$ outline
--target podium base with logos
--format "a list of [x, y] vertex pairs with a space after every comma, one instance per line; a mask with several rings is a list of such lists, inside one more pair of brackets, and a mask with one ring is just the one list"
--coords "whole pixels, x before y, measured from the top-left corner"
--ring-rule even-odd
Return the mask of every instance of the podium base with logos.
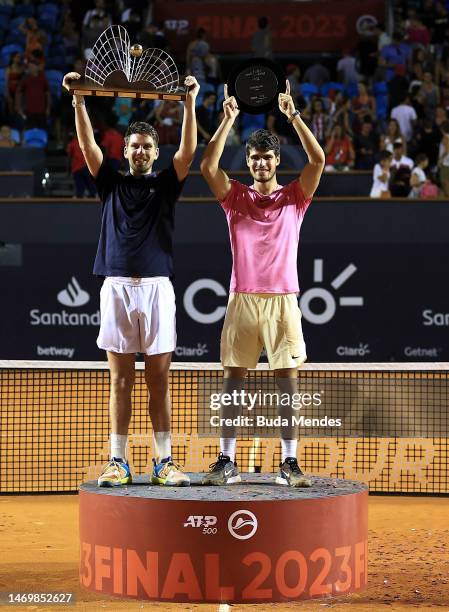
[[93, 481], [80, 486], [80, 580], [83, 587], [98, 594], [137, 599], [173, 602], [224, 602], [229, 603], [274, 602], [336, 596], [364, 589], [367, 582], [367, 512], [368, 492], [364, 485], [353, 481], [315, 477], [311, 488], [295, 489], [274, 484], [275, 475], [242, 474], [242, 483], [223, 487], [201, 487], [201, 474], [191, 474], [192, 486], [182, 488], [172, 488], [150, 485], [148, 477], [137, 477], [132, 485], [121, 488], [98, 488]]

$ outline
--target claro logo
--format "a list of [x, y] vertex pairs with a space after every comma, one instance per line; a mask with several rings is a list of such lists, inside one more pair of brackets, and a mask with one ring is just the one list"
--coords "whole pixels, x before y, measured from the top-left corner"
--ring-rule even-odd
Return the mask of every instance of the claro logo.
[[[335, 315], [338, 301], [339, 306], [346, 307], [350, 306], [355, 307], [363, 306], [365, 300], [360, 296], [343, 296], [336, 298], [330, 290], [322, 287], [313, 287], [302, 294], [299, 301], [300, 308], [303, 316], [309, 323], [320, 325], [328, 323]], [[352, 262], [342, 270], [330, 283], [332, 289], [338, 291], [357, 270], [357, 268]], [[313, 279], [314, 283], [323, 283], [323, 259], [314, 259]], [[312, 302], [322, 302], [323, 308], [319, 311], [312, 309]]]

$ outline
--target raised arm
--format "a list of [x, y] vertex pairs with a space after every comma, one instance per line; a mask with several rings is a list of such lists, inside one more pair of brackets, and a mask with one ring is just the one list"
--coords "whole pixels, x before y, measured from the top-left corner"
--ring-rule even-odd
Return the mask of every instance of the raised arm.
[[225, 85], [224, 93], [225, 97], [223, 104], [224, 118], [209, 142], [206, 148], [200, 165], [201, 171], [215, 197], [220, 201], [224, 200], [232, 187], [228, 175], [218, 165], [224, 149], [227, 137], [239, 112], [235, 97], [228, 97], [227, 85]]
[[[75, 110], [75, 124], [79, 145], [83, 154], [90, 173], [95, 179], [103, 161], [103, 154], [100, 148], [96, 143], [91, 123], [86, 108], [83, 96], [77, 95], [73, 95], [73, 103]], [[63, 87], [69, 90], [71, 81], [79, 79], [81, 75], [75, 72], [70, 72], [65, 75], [63, 81]]]
[[197, 126], [195, 110], [195, 103], [200, 87], [198, 82], [194, 76], [187, 76], [184, 82], [187, 89], [187, 94], [184, 106], [184, 111], [181, 132], [180, 146], [173, 159], [174, 167], [179, 181], [185, 179], [188, 173], [196, 151], [197, 145]]
[[293, 116], [296, 111], [290, 92], [290, 84], [288, 80], [286, 82], [286, 94], [279, 94], [279, 108], [288, 118], [291, 122], [299, 138], [308, 158], [308, 162], [302, 171], [299, 180], [303, 193], [306, 199], [311, 198], [318, 186], [325, 164], [325, 156], [322, 148], [311, 131], [302, 119], [299, 113]]

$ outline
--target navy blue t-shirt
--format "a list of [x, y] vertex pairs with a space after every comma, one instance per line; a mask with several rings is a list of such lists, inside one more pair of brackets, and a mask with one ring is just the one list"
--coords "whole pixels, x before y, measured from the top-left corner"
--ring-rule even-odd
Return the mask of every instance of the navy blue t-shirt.
[[145, 277], [162, 276], [171, 277], [173, 273], [173, 252], [174, 208], [185, 181], [178, 180], [173, 164], [159, 173], [135, 177], [129, 174], [123, 175], [103, 163], [95, 180], [97, 188], [102, 204], [102, 216], [100, 237], [93, 272], [99, 276], [124, 276]]

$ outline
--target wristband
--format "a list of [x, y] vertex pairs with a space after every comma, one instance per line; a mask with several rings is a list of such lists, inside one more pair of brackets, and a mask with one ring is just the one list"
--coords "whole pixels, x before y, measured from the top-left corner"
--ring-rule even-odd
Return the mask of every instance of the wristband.
[[299, 110], [295, 110], [292, 114], [288, 119], [288, 123], [292, 123], [294, 119], [296, 116], [300, 116], [300, 112]]

